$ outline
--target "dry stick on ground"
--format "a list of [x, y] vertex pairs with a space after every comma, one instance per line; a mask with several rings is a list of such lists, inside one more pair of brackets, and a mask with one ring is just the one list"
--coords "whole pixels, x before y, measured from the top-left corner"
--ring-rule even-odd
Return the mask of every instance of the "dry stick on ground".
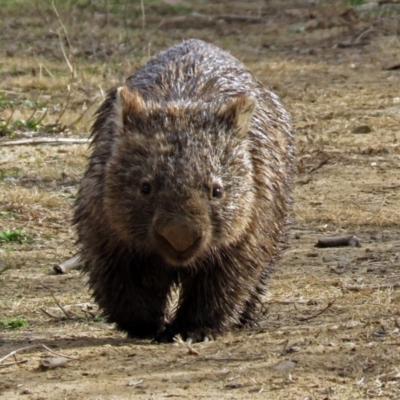
[[180, 338], [175, 337], [173, 340], [177, 343], [187, 348], [188, 350], [188, 354], [190, 355], [194, 355], [198, 356], [199, 354], [199, 352], [192, 347], [190, 343], [186, 341], [186, 342], [184, 341]]
[[323, 166], [327, 164], [330, 160], [332, 158], [328, 156], [325, 156], [316, 166], [312, 167], [308, 173], [312, 173], [315, 172]]
[[54, 267], [54, 271], [60, 274], [64, 274], [74, 269], [78, 269], [82, 267], [83, 263], [80, 257], [81, 256], [76, 255], [75, 256], [67, 260], [62, 263], [55, 266]]
[[36, 344], [38, 345], [27, 346], [13, 351], [8, 354], [0, 359], [0, 366], [2, 362], [8, 358], [22, 351], [30, 349], [42, 347], [43, 348], [49, 352], [55, 355], [60, 357], [64, 357], [73, 360], [79, 360], [79, 358], [63, 355], [59, 353], [55, 352], [43, 344]]
[[333, 305], [336, 300], [336, 298], [334, 298], [326, 307], [317, 313], [309, 317], [301, 317], [300, 316], [299, 321], [307, 321], [317, 317], [323, 313], [327, 310]]
[[375, 290], [384, 289], [390, 289], [399, 288], [400, 286], [400, 282], [396, 282], [392, 283], [379, 285], [367, 286], [347, 286], [343, 288], [344, 290], [353, 291]]
[[0, 147], [5, 146], [29, 145], [39, 145], [43, 144], [52, 145], [79, 144], [84, 144], [89, 143], [89, 139], [77, 138], [57, 138], [39, 137], [34, 138], [24, 139], [17, 140], [0, 141]]
[[69, 320], [74, 319], [71, 316], [59, 302], [54, 295], [50, 289], [51, 288], [45, 287], [47, 286], [42, 285], [42, 287], [48, 290], [56, 303], [58, 306], [62, 311], [67, 318]]
[[41, 311], [46, 315], [54, 319], [57, 319], [58, 321], [59, 317], [57, 317], [49, 313], [49, 312], [42, 308], [39, 308], [40, 312]]
[[264, 20], [261, 16], [243, 15], [226, 14], [222, 14], [218, 16], [218, 19], [223, 19], [227, 21], [234, 22], [248, 22], [259, 23], [263, 21]]
[[21, 361], [16, 361], [4, 364], [0, 364], [0, 368], [5, 368], [11, 366], [17, 365], [19, 364], [23, 364], [28, 362], [28, 360], [19, 360]]
[[354, 235], [347, 235], [349, 236], [331, 237], [327, 237], [318, 239], [317, 243], [313, 246], [318, 248], [337, 247], [347, 246], [356, 247], [360, 247], [360, 240]]

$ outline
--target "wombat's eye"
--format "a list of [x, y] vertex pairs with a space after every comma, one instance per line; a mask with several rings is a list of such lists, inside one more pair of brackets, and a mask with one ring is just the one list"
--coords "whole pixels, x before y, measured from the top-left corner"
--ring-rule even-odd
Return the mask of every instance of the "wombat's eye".
[[146, 194], [144, 195], [150, 194], [151, 190], [151, 185], [149, 183], [145, 182], [146, 183], [142, 183], [141, 190], [142, 194]]
[[219, 186], [214, 186], [212, 192], [212, 197], [215, 198], [221, 198], [223, 194], [223, 189]]

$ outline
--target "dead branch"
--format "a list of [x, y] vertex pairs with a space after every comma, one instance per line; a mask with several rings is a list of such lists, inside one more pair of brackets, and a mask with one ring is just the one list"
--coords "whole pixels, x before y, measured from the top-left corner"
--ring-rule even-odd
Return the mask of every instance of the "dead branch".
[[47, 316], [54, 319], [59, 319], [59, 318], [49, 313], [49, 312], [42, 308], [39, 308], [40, 312], [41, 311]]
[[54, 271], [59, 274], [64, 274], [74, 269], [78, 269], [82, 267], [83, 263], [80, 257], [81, 256], [76, 255], [75, 256], [67, 260], [60, 264], [54, 266]]
[[39, 367], [42, 370], [46, 370], [53, 369], [64, 366], [70, 360], [64, 357], [56, 357], [54, 358], [47, 358], [43, 360], [41, 360]]
[[309, 317], [303, 317], [299, 318], [299, 321], [307, 321], [313, 319], [317, 317], [323, 313], [327, 310], [333, 305], [336, 300], [336, 298], [335, 298], [323, 309], [317, 313]]
[[177, 343], [187, 348], [188, 349], [188, 353], [189, 355], [193, 355], [198, 356], [199, 354], [200, 353], [191, 346], [191, 342], [187, 341], [186, 342], [184, 341], [179, 337], [175, 337], [173, 340]]
[[333, 247], [351, 246], [352, 247], [360, 247], [360, 240], [354, 235], [349, 235], [351, 236], [332, 237], [320, 238], [317, 242], [314, 247], [322, 248]]
[[213, 357], [207, 357], [195, 359], [198, 361], [208, 361], [225, 362], [229, 361], [236, 362], [248, 361], [265, 360], [266, 356], [264, 355], [260, 355], [262, 356], [250, 356], [241, 358], [239, 357], [231, 357], [233, 358], [227, 357], [223, 357], [219, 358]]
[[8, 363], [2, 364], [1, 363], [0, 368], [4, 368], [15, 365], [27, 363], [29, 361], [27, 360], [19, 360], [21, 361], [16, 361]]
[[39, 347], [41, 345], [33, 345], [31, 346], [27, 346], [13, 351], [8, 354], [0, 359], [0, 364], [5, 360], [10, 357], [13, 356], [19, 352], [30, 349]]
[[230, 22], [243, 22], [258, 23], [263, 21], [263, 18], [258, 16], [244, 15], [223, 14], [222, 14], [215, 19], [223, 19]]
[[40, 137], [36, 137], [38, 138], [22, 139], [18, 140], [0, 141], [0, 147], [5, 146], [31, 145], [38, 145], [42, 144], [51, 145], [76, 144], [84, 144], [89, 143], [89, 139], [75, 138], [58, 138]]
[[74, 319], [71, 316], [60, 303], [49, 288], [43, 285], [42, 284], [43, 288], [44, 288], [48, 290], [56, 303], [58, 306], [62, 311], [68, 320]]
[[308, 173], [312, 173], [315, 172], [323, 166], [325, 165], [330, 161], [331, 157], [325, 155], [319, 163], [315, 166], [310, 169]]
[[75, 360], [79, 360], [79, 358], [69, 356], [61, 354], [52, 350], [45, 345], [43, 344], [41, 344], [42, 347], [49, 352], [59, 357], [68, 358], [66, 359]]
[[400, 282], [397, 282], [393, 283], [379, 285], [365, 286], [347, 286], [343, 288], [344, 290], [353, 291], [375, 290], [384, 289], [390, 289], [399, 288], [400, 286]]
[[10, 366], [13, 365], [26, 362], [26, 360], [18, 361], [12, 363], [2, 364], [3, 361], [10, 357], [14, 356], [18, 353], [27, 350], [35, 348], [39, 348], [41, 347], [45, 349], [47, 351], [58, 356], [59, 357], [61, 357], [72, 360], [79, 360], [79, 358], [63, 355], [59, 353], [55, 352], [43, 344], [39, 344], [35, 345], [23, 347], [19, 349], [14, 350], [0, 359], [0, 367]]

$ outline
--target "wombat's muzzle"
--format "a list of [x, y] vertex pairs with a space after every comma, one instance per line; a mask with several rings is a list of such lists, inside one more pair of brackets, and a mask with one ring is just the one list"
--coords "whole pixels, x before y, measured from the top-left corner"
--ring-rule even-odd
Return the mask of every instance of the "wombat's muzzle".
[[201, 239], [202, 235], [202, 231], [190, 221], [183, 217], [175, 217], [174, 219], [170, 220], [166, 223], [156, 228], [156, 232], [170, 244], [177, 252], [182, 253], [187, 251], [198, 243]]

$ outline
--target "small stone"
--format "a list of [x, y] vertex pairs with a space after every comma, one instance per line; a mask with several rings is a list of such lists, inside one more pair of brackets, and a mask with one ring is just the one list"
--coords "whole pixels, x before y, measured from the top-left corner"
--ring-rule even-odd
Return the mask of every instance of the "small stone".
[[372, 131], [371, 127], [370, 127], [367, 125], [361, 125], [354, 128], [353, 127], [352, 133], [357, 134], [364, 134], [371, 133]]

